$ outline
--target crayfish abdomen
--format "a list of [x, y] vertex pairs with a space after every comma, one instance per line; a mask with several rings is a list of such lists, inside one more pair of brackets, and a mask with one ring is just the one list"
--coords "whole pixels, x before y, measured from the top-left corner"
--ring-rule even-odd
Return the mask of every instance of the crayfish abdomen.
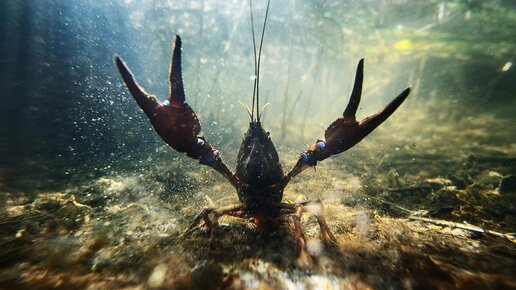
[[271, 189], [270, 186], [279, 183], [284, 177], [284, 173], [281, 166], [277, 152], [268, 132], [265, 131], [259, 121], [250, 122], [249, 130], [245, 134], [237, 156], [236, 177], [246, 185], [238, 190], [239, 199], [250, 211], [266, 211], [274, 204], [280, 203], [283, 195], [283, 188]]

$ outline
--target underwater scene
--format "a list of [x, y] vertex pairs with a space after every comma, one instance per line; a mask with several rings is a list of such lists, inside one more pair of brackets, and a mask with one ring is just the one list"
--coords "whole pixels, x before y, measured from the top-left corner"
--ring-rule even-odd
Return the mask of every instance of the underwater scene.
[[0, 13], [0, 289], [516, 289], [516, 1], [509, 0], [245, 0], [1, 0]]

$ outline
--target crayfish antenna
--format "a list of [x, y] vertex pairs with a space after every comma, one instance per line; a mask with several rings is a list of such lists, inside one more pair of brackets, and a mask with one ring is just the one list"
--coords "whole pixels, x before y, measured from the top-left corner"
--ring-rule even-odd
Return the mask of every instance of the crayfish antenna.
[[252, 121], [253, 119], [253, 117], [251, 109], [247, 104], [245, 104], [241, 101], [239, 101], [240, 105], [245, 109], [246, 109], [247, 112], [251, 119]]
[[254, 113], [257, 85], [257, 77], [258, 73], [257, 68], [258, 70], [257, 59], [256, 42], [254, 24], [253, 9], [252, 4], [252, 0], [249, 0], [250, 10], [251, 23], [252, 37], [253, 43], [254, 63], [254, 80], [253, 91], [252, 104], [252, 108], [250, 116], [251, 118], [251, 122], [255, 121], [254, 120]]
[[[261, 38], [259, 50], [258, 55], [257, 77], [256, 82], [256, 110], [258, 111], [259, 109], [259, 91], [260, 71], [261, 58], [263, 43], [265, 30], [267, 22], [270, 4], [270, 0], [268, 0], [267, 5], [264, 22], [263, 25]], [[257, 112], [257, 121], [260, 122], [260, 117], [259, 112]]]
[[259, 118], [257, 119], [261, 119], [263, 114], [265, 110], [270, 104], [268, 101], [262, 108], [258, 116]]
[[261, 118], [259, 110], [259, 87], [260, 73], [261, 55], [263, 44], [265, 30], [267, 22], [270, 4], [270, 0], [268, 0], [265, 15], [260, 42], [259, 50], [257, 55], [256, 41], [254, 27], [254, 20], [253, 15], [252, 0], [249, 0], [250, 6], [251, 23], [253, 44], [254, 57], [254, 61], [255, 75], [253, 92], [252, 107], [251, 122], [254, 118], [255, 109], [256, 107], [256, 114], [257, 120], [259, 123]]

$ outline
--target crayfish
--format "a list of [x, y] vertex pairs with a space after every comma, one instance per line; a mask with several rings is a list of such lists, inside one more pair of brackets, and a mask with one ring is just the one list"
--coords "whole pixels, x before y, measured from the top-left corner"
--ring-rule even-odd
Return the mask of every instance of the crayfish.
[[[237, 156], [236, 173], [232, 172], [223, 161], [219, 152], [200, 134], [201, 126], [195, 112], [186, 102], [182, 75], [181, 56], [181, 38], [176, 34], [169, 74], [170, 94], [165, 101], [161, 102], [154, 96], [147, 93], [137, 82], [125, 63], [119, 56], [115, 55], [115, 63], [129, 91], [145, 114], [160, 137], [172, 148], [219, 172], [236, 190], [240, 204], [217, 208], [204, 208], [195, 218], [182, 235], [188, 234], [201, 227], [201, 221], [208, 227], [210, 234], [210, 245], [214, 242], [219, 225], [218, 221], [221, 216], [228, 215], [245, 218], [250, 217], [256, 221], [267, 220], [286, 215], [292, 215], [299, 255], [306, 251], [305, 241], [301, 228], [300, 220], [303, 213], [310, 213], [314, 215], [320, 227], [322, 241], [327, 244], [337, 242], [323, 215], [323, 206], [320, 200], [293, 204], [282, 202], [283, 192], [290, 180], [308, 168], [315, 167], [318, 162], [349, 149], [358, 143], [389, 117], [402, 103], [410, 93], [410, 88], [405, 89], [381, 111], [359, 122], [355, 116], [361, 99], [362, 89], [364, 59], [359, 60], [350, 100], [342, 116], [333, 122], [326, 130], [323, 139], [318, 140], [300, 155], [296, 163], [289, 173], [285, 174], [279, 161], [278, 154], [268, 132], [263, 129], [258, 110], [259, 100], [258, 94], [260, 58], [262, 45], [260, 43], [260, 54], [256, 57], [256, 47], [253, 28], [253, 39], [255, 55], [255, 79], [253, 95], [253, 110], [249, 111], [251, 119], [248, 130], [245, 134]], [[267, 21], [268, 5], [263, 28]]]

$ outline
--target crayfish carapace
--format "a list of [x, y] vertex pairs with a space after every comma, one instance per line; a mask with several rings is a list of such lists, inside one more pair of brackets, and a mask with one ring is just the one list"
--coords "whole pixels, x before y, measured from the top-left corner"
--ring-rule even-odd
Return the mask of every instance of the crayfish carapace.
[[[199, 135], [201, 128], [200, 123], [193, 109], [186, 103], [182, 76], [181, 59], [181, 38], [176, 35], [169, 75], [170, 93], [167, 100], [161, 102], [154, 96], [148, 94], [138, 84], [125, 63], [119, 56], [115, 56], [115, 63], [129, 91], [147, 116], [158, 134], [170, 147], [191, 157], [221, 173], [235, 188], [241, 204], [218, 208], [205, 208], [195, 218], [182, 235], [185, 235], [201, 227], [201, 221], [210, 229], [210, 243], [213, 244], [218, 228], [218, 219], [223, 215], [230, 215], [240, 217], [252, 217], [257, 221], [269, 219], [287, 214], [292, 215], [299, 254], [305, 253], [305, 243], [300, 223], [301, 217], [304, 212], [314, 214], [320, 226], [322, 240], [326, 243], [336, 243], [336, 239], [326, 222], [323, 213], [323, 207], [321, 201], [312, 201], [294, 204], [282, 202], [283, 192], [290, 180], [307, 168], [316, 166], [317, 162], [345, 151], [357, 144], [383, 122], [399, 107], [409, 94], [410, 88], [405, 89], [394, 100], [378, 113], [358, 122], [355, 115], [361, 98], [363, 77], [363, 59], [359, 61], [354, 84], [350, 100], [342, 116], [336, 120], [325, 130], [325, 140], [318, 140], [301, 154], [292, 170], [286, 176], [280, 163], [277, 152], [268, 132], [263, 129], [258, 111], [259, 101], [259, 76], [260, 58], [263, 39], [263, 31], [260, 46], [260, 52], [257, 57], [253, 26], [253, 39], [255, 55], [255, 79], [252, 110], [248, 110], [251, 120], [238, 153], [235, 174], [224, 163], [218, 151], [203, 137]], [[263, 28], [267, 20], [268, 5]]]

